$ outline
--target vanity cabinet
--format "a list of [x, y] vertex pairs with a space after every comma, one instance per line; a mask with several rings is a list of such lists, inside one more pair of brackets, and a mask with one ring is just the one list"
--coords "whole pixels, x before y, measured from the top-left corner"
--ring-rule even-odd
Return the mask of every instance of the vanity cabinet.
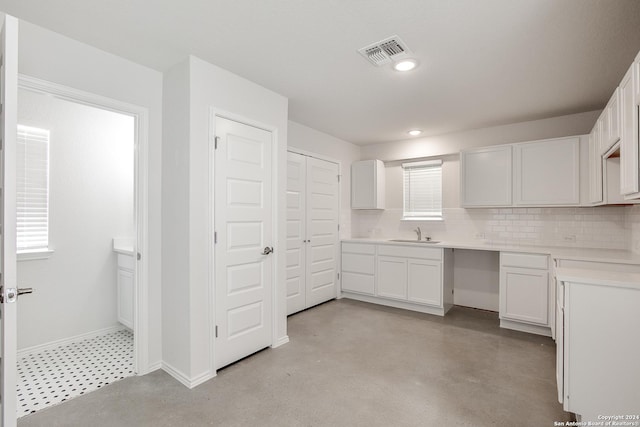
[[553, 305], [551, 297], [549, 274], [549, 255], [511, 252], [500, 252], [499, 316], [501, 321], [501, 327], [551, 336], [551, 318], [550, 309]]
[[512, 146], [504, 145], [460, 152], [461, 190], [461, 207], [475, 207], [508, 206], [512, 204]]
[[570, 137], [523, 143], [513, 144], [514, 164], [514, 206], [535, 206], [558, 205], [567, 206], [580, 204], [580, 137]]
[[119, 322], [128, 328], [133, 329], [134, 325], [133, 319], [134, 315], [134, 300], [135, 278], [135, 261], [133, 255], [118, 253], [117, 256], [117, 317]]
[[351, 168], [351, 209], [385, 209], [385, 172], [384, 163], [380, 160], [366, 160], [352, 163]]

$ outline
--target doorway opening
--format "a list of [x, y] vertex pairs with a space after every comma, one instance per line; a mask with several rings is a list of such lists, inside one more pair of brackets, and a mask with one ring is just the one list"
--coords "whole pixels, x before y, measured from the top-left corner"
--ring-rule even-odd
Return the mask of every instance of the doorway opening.
[[18, 95], [18, 263], [17, 267], [18, 281], [34, 288], [34, 294], [20, 300], [17, 325], [18, 355], [17, 416], [23, 416], [100, 388], [119, 379], [145, 372], [146, 324], [143, 320], [146, 309], [146, 284], [140, 254], [146, 246], [145, 217], [145, 195], [140, 144], [142, 126], [146, 126], [146, 111], [111, 100], [27, 77], [21, 77]]

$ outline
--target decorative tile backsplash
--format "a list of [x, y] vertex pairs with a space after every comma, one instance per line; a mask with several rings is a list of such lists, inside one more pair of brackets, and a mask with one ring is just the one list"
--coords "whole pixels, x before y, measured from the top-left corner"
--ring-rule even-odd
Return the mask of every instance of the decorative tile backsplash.
[[559, 208], [517, 208], [471, 209], [455, 208], [443, 209], [443, 221], [402, 221], [402, 209], [389, 209], [382, 211], [352, 211], [351, 220], [351, 237], [384, 238], [415, 238], [414, 228], [420, 226], [423, 236], [429, 236], [436, 240], [446, 239], [452, 241], [473, 241], [520, 245], [533, 245], [613, 249], [634, 249], [632, 245], [640, 244], [640, 207], [603, 206], [605, 207]]

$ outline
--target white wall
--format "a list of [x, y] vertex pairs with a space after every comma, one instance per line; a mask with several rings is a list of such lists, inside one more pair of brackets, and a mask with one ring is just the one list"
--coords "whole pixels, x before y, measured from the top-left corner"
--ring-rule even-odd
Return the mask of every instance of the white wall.
[[377, 159], [388, 161], [437, 156], [457, 153], [462, 149], [527, 141], [585, 134], [589, 133], [600, 114], [601, 110], [595, 111], [499, 126], [470, 130], [431, 137], [411, 139], [380, 144], [366, 145], [362, 147], [362, 159]]
[[[164, 360], [184, 382], [194, 385], [214, 375], [210, 365], [210, 335], [214, 313], [209, 312], [209, 279], [214, 274], [209, 269], [210, 252], [209, 247], [209, 151], [210, 109], [223, 113], [227, 113], [276, 129], [274, 135], [277, 160], [273, 167], [279, 173], [273, 188], [284, 188], [286, 181], [286, 162], [288, 102], [286, 98], [229, 72], [194, 57], [190, 57], [184, 62], [177, 65], [165, 75], [164, 117], [178, 116], [167, 121], [164, 128], [163, 197], [163, 258], [173, 260], [175, 255], [178, 262], [165, 263], [163, 267], [163, 338]], [[286, 342], [286, 315], [285, 260], [276, 249], [285, 247], [285, 192], [280, 190], [276, 207], [277, 228], [275, 244], [276, 280], [277, 297], [273, 307], [277, 317], [274, 343]], [[172, 206], [178, 203], [186, 203], [186, 210]], [[171, 297], [184, 293], [175, 305]], [[188, 117], [184, 116], [185, 97], [188, 103]], [[173, 321], [181, 322], [179, 326], [168, 326]], [[170, 185], [168, 180], [178, 180]]]
[[26, 22], [20, 21], [19, 40], [19, 72], [23, 74], [147, 108], [149, 112], [149, 151], [148, 168], [149, 202], [149, 254], [142, 254], [148, 259], [149, 305], [149, 336], [148, 363], [152, 366], [159, 366], [161, 358], [160, 303], [161, 298], [160, 287], [161, 247], [160, 213], [161, 209], [160, 186], [162, 111], [162, 74], [124, 59]]
[[36, 293], [21, 299], [18, 314], [18, 349], [35, 346], [88, 333], [117, 325], [116, 277], [117, 265], [116, 255], [112, 250], [112, 237], [130, 237], [134, 236], [134, 180], [134, 121], [131, 117], [66, 101], [20, 89], [18, 103], [18, 123], [50, 130], [50, 218], [49, 229], [50, 247], [56, 251], [48, 260], [22, 261], [18, 263], [18, 283], [35, 287]]
[[340, 238], [351, 238], [351, 209], [350, 205], [351, 183], [351, 176], [350, 169], [351, 163], [360, 159], [360, 155], [361, 147], [306, 126], [300, 124], [293, 121], [288, 121], [288, 147], [324, 156], [340, 162], [341, 186], [340, 184], [341, 198], [340, 229]]

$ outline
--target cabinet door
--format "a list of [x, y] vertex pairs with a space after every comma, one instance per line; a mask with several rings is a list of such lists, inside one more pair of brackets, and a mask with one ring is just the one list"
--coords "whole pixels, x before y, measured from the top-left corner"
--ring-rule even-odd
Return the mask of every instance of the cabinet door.
[[500, 318], [509, 320], [522, 321], [539, 325], [548, 326], [549, 282], [547, 270], [538, 270], [509, 267], [502, 267], [500, 274]]
[[297, 312], [305, 308], [306, 244], [305, 226], [306, 222], [305, 214], [306, 196], [305, 186], [306, 168], [305, 156], [295, 153], [288, 153], [287, 164], [287, 182], [286, 197], [287, 209], [286, 232], [286, 269], [287, 315]]
[[127, 327], [133, 330], [133, 316], [134, 296], [133, 292], [134, 288], [134, 273], [131, 271], [123, 269], [118, 269], [117, 285], [118, 305], [118, 321]]
[[382, 297], [407, 300], [407, 262], [406, 258], [389, 257], [385, 256], [378, 256], [377, 283], [377, 295]]
[[589, 136], [589, 202], [593, 204], [603, 203], [603, 164], [600, 149], [601, 123], [599, 120]]
[[[564, 391], [564, 324], [563, 303], [563, 299], [559, 295], [556, 302], [556, 317], [555, 321], [556, 323], [555, 327], [556, 333], [556, 377], [558, 397], [559, 403], [563, 403]], [[563, 293], [564, 291], [564, 285], [560, 282], [557, 289], [558, 294]]]
[[633, 73], [638, 64], [634, 63], [622, 80], [620, 87], [621, 127], [620, 159], [621, 161], [620, 168], [621, 194], [627, 195], [639, 192], [638, 159], [639, 153], [638, 149], [637, 114], [637, 108], [634, 95], [634, 82]]
[[619, 88], [616, 88], [611, 98], [607, 107], [608, 119], [608, 132], [606, 137], [607, 139], [603, 143], [601, 154], [606, 153], [620, 138], [620, 105]]
[[442, 263], [438, 262], [413, 259], [407, 260], [408, 282], [408, 300], [412, 302], [440, 307], [442, 307], [442, 290], [443, 286], [442, 277]]
[[579, 150], [579, 138], [574, 137], [519, 144], [514, 145], [514, 201], [516, 205], [576, 205], [580, 204], [579, 179], [579, 165], [580, 161]]
[[[343, 291], [360, 293], [370, 295], [374, 295], [375, 291], [375, 246], [371, 245], [353, 245], [343, 244], [341, 286]], [[365, 249], [374, 251], [370, 253], [349, 253], [344, 251], [354, 249], [361, 247]]]
[[382, 161], [378, 160], [355, 161], [351, 166], [351, 209], [384, 209], [384, 171], [384, 165]]
[[512, 198], [512, 149], [510, 145], [461, 152], [461, 203], [463, 207], [484, 206], [511, 206]]

